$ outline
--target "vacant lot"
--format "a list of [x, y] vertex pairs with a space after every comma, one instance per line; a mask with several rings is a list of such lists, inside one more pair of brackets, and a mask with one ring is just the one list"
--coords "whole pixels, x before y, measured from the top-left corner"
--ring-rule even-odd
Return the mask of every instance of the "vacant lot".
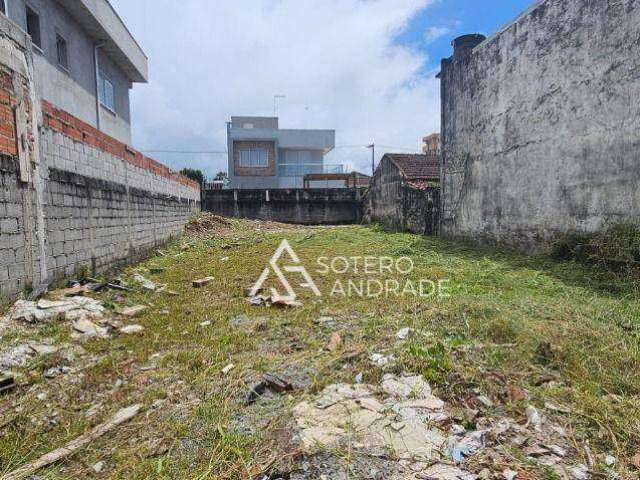
[[[76, 451], [71, 457], [35, 472], [42, 478], [228, 478], [456, 478], [387, 472], [395, 462], [411, 469], [416, 459], [360, 450], [357, 441], [303, 448], [296, 414], [302, 401], [314, 402], [326, 386], [337, 383], [380, 386], [385, 374], [421, 374], [445, 405], [446, 416], [433, 422], [443, 432], [474, 431], [505, 418], [513, 433], [491, 430], [478, 452], [464, 452], [460, 469], [487, 478], [614, 478], [636, 478], [640, 461], [640, 311], [638, 285], [580, 265], [412, 235], [388, 233], [368, 227], [302, 228], [252, 222], [208, 219], [195, 233], [169, 246], [149, 260], [115, 275], [133, 291], [106, 288], [90, 294], [107, 308], [97, 338], [77, 332], [67, 319], [28, 322], [6, 319], [2, 325], [1, 356], [5, 368], [14, 373], [17, 387], [0, 397], [0, 471], [5, 474], [78, 437], [130, 404], [143, 404], [135, 418]], [[294, 308], [250, 304], [246, 291], [258, 279], [282, 239], [287, 239], [321, 291], [322, 297], [303, 287], [300, 273], [287, 273], [302, 305]], [[335, 271], [319, 266], [339, 257], [410, 257], [415, 268], [404, 274], [371, 261], [367, 270], [356, 260], [335, 260]], [[370, 279], [381, 281], [390, 295], [358, 296], [357, 290]], [[440, 282], [443, 296], [417, 297], [407, 285], [418, 285], [423, 278], [428, 289]], [[28, 342], [56, 347], [32, 351], [20, 362], [10, 362]], [[121, 317], [124, 307], [147, 305], [136, 317]], [[136, 273], [166, 289], [144, 290]], [[553, 429], [554, 446], [535, 439]], [[442, 446], [442, 463], [452, 463], [456, 456]], [[120, 332], [122, 325], [142, 325], [143, 331]], [[192, 281], [213, 276], [209, 284], [194, 289]], [[280, 287], [271, 273], [267, 285]], [[286, 255], [280, 265], [293, 263]], [[409, 271], [406, 259], [399, 269]]]

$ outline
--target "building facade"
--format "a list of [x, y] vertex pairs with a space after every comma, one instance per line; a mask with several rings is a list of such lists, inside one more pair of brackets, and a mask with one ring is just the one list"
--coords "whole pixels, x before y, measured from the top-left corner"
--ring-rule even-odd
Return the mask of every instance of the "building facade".
[[421, 234], [436, 234], [438, 230], [440, 159], [437, 155], [403, 154], [385, 154], [377, 168], [371, 180], [369, 190], [364, 200], [365, 220], [381, 223], [384, 227], [397, 231], [408, 231]]
[[[82, 0], [21, 3], [17, 0], [0, 0], [0, 166], [0, 303], [21, 293], [40, 292], [53, 282], [67, 277], [80, 278], [88, 273], [96, 274], [143, 257], [155, 248], [180, 235], [191, 214], [199, 210], [201, 197], [198, 184], [139, 152], [120, 139], [129, 139], [129, 123], [114, 113], [112, 126], [97, 130], [97, 97], [83, 76], [91, 74], [90, 39], [100, 38], [98, 67], [106, 71], [108, 62], [113, 62], [114, 71], [127, 76], [127, 89], [114, 88], [104, 102], [118, 110], [123, 103], [122, 115], [128, 114], [128, 87], [136, 75], [132, 68], [139, 50], [134, 41], [118, 43], [119, 34], [129, 34], [106, 1], [93, 0], [88, 5]], [[136, 48], [131, 52], [124, 52], [127, 46]], [[138, 65], [146, 67], [146, 59]]]
[[436, 133], [423, 137], [423, 144], [422, 149], [423, 153], [428, 154], [432, 154], [439, 155], [441, 150], [440, 139], [440, 134]]
[[129, 92], [135, 82], [148, 82], [148, 59], [113, 8], [107, 0], [0, 0], [0, 4], [8, 18], [30, 35], [33, 46], [34, 80], [38, 96], [111, 137], [130, 145], [131, 137]]
[[335, 130], [297, 130], [279, 129], [278, 117], [233, 117], [228, 124], [228, 157], [229, 189], [258, 189], [303, 188], [305, 174], [342, 173], [342, 165], [326, 165], [323, 157], [335, 147]]

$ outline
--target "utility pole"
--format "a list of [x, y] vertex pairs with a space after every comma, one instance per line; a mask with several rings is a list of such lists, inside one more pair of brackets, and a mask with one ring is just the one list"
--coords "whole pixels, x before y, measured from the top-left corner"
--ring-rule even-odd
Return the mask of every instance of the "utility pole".
[[287, 97], [284, 95], [274, 95], [274, 117], [277, 117], [278, 115], [278, 100], [280, 99], [284, 99]]
[[375, 171], [375, 143], [373, 143], [366, 148], [370, 148], [372, 152], [371, 164], [372, 170], [372, 176], [374, 175]]

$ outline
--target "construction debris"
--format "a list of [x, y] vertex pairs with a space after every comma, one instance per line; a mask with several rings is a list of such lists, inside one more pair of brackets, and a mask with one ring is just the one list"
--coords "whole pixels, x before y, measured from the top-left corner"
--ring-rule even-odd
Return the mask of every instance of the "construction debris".
[[378, 367], [385, 367], [394, 362], [395, 360], [394, 355], [384, 355], [380, 353], [372, 353], [369, 358], [370, 362], [374, 365]]
[[264, 374], [261, 382], [254, 386], [251, 390], [245, 403], [247, 406], [253, 403], [268, 390], [278, 393], [283, 393], [294, 389], [293, 385], [290, 380], [273, 374]]
[[3, 375], [1, 376], [0, 377], [0, 394], [3, 394], [8, 392], [12, 390], [16, 387], [14, 375]]
[[80, 318], [73, 323], [73, 329], [77, 332], [88, 337], [97, 337], [104, 338], [108, 336], [108, 328], [99, 326], [90, 320], [86, 318]]
[[[581, 469], [571, 462], [571, 443], [560, 427], [540, 422], [540, 431], [535, 429], [536, 421], [523, 426], [513, 419], [505, 417], [495, 419], [480, 417], [475, 420], [476, 430], [469, 430], [452, 422], [452, 415], [443, 401], [435, 396], [422, 376], [385, 374], [380, 386], [335, 384], [327, 387], [315, 401], [304, 401], [294, 406], [293, 413], [299, 431], [298, 436], [303, 449], [310, 456], [322, 449], [330, 449], [348, 446], [352, 454], [378, 458], [396, 458], [400, 461], [388, 461], [393, 474], [383, 477], [398, 480], [439, 479], [447, 480], [503, 478], [518, 479], [518, 472], [510, 469], [492, 470], [486, 467], [497, 467], [501, 463], [497, 460], [504, 451], [502, 445], [511, 445], [522, 450], [532, 462], [551, 468], [561, 478], [590, 478], [580, 476]], [[485, 468], [480, 476], [473, 473], [481, 470], [477, 466], [470, 468], [475, 461]]]
[[29, 477], [34, 474], [37, 470], [64, 459], [72, 455], [79, 449], [87, 445], [93, 441], [133, 418], [141, 409], [143, 405], [138, 404], [121, 410], [107, 422], [96, 427], [86, 434], [81, 436], [64, 446], [47, 454], [42, 456], [38, 459], [3, 476], [0, 480], [21, 480]]
[[331, 352], [335, 352], [339, 347], [342, 342], [342, 338], [340, 334], [336, 332], [334, 332], [331, 336], [329, 341], [326, 347], [325, 347], [327, 351]]
[[119, 311], [119, 314], [126, 317], [131, 318], [132, 318], [136, 316], [142, 312], [147, 309], [147, 307], [143, 305], [139, 305], [131, 307], [127, 307]]
[[204, 235], [216, 233], [223, 233], [229, 231], [232, 225], [231, 221], [223, 217], [207, 212], [203, 212], [189, 220], [185, 228], [186, 234], [191, 236], [196, 235]]
[[409, 336], [412, 331], [412, 329], [407, 327], [408, 328], [404, 328], [398, 331], [396, 335], [398, 339], [403, 340], [404, 340]]
[[[404, 377], [386, 376], [387, 388], [393, 395], [383, 403], [374, 397], [374, 387], [367, 385], [351, 385], [338, 384], [327, 387], [315, 403], [302, 402], [295, 407], [293, 411], [297, 424], [301, 428], [300, 437], [305, 449], [312, 450], [318, 446], [331, 448], [338, 446], [345, 441], [371, 455], [387, 455], [390, 451], [397, 458], [420, 463], [420, 470], [423, 474], [431, 464], [440, 460], [440, 453], [447, 440], [445, 433], [428, 425], [424, 418], [432, 410], [421, 405], [407, 406], [407, 401], [431, 399], [430, 390], [421, 377]], [[417, 389], [413, 398], [403, 394], [411, 391], [416, 386], [423, 389], [421, 394]], [[438, 406], [445, 405], [440, 402]]]
[[196, 288], [201, 288], [207, 285], [213, 281], [214, 281], [214, 277], [207, 277], [202, 279], [194, 280], [193, 283], [193, 287]]
[[133, 278], [134, 278], [135, 281], [141, 285], [143, 289], [150, 291], [154, 291], [158, 288], [157, 287], [156, 283], [146, 278], [140, 274], [135, 274]]
[[124, 334], [135, 334], [140, 333], [144, 331], [144, 327], [140, 325], [134, 324], [130, 325], [128, 325], [120, 328], [119, 331]]
[[255, 306], [271, 306], [279, 308], [288, 308], [301, 307], [303, 306], [302, 302], [286, 297], [276, 295], [268, 296], [256, 295], [248, 298], [249, 303]]
[[225, 375], [229, 373], [234, 367], [234, 364], [232, 363], [230, 363], [221, 370], [221, 372]]
[[80, 318], [101, 319], [104, 315], [105, 309], [99, 301], [88, 297], [77, 296], [58, 301], [51, 301], [42, 299], [37, 302], [18, 300], [9, 310], [6, 316], [7, 321], [21, 321], [29, 323], [34, 323], [52, 321], [57, 319], [70, 320]]

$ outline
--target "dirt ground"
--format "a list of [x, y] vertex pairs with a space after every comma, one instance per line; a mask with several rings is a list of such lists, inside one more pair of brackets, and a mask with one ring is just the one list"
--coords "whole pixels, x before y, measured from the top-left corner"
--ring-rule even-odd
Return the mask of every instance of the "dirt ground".
[[[8, 306], [0, 323], [0, 366], [8, 386], [0, 396], [0, 478], [52, 451], [104, 424], [122, 409], [136, 405], [135, 415], [55, 462], [21, 478], [224, 479], [527, 479], [638, 478], [640, 463], [640, 306], [637, 283], [574, 263], [407, 234], [388, 233], [375, 227], [304, 227], [203, 215], [191, 221], [184, 238], [155, 252], [147, 261], [111, 275], [50, 291], [38, 302]], [[298, 295], [298, 306], [271, 293], [286, 293], [271, 267], [262, 291], [249, 292], [285, 238], [299, 259], [285, 255], [278, 264]], [[284, 265], [304, 265], [318, 290], [318, 296], [298, 270], [286, 271]], [[385, 293], [370, 296], [380, 284]]]

